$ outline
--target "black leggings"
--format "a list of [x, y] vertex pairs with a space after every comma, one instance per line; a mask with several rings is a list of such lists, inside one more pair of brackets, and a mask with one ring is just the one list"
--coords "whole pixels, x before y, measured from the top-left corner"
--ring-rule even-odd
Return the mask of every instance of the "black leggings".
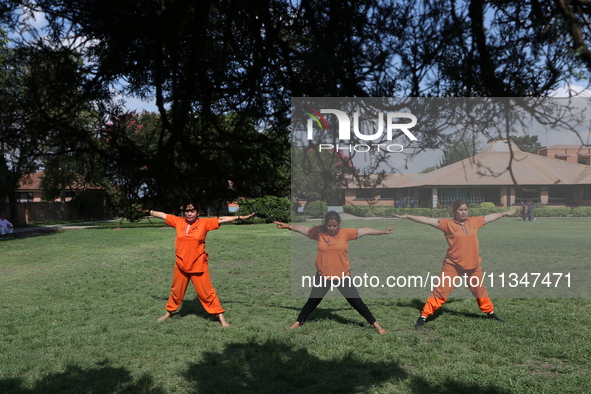
[[[354, 309], [358, 312], [372, 325], [377, 321], [367, 306], [360, 297], [356, 287], [352, 284], [350, 280], [346, 280], [337, 287], [340, 292]], [[319, 287], [313, 286], [311, 292], [310, 296], [301, 311], [296, 321], [302, 324], [321, 302], [332, 284], [330, 280], [323, 281], [325, 279], [317, 274], [314, 283], [320, 283], [324, 285]]]

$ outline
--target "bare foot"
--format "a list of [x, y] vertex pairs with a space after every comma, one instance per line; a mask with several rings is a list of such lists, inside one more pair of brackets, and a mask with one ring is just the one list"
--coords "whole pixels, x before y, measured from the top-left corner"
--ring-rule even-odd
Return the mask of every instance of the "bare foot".
[[224, 313], [220, 313], [219, 315], [218, 313], [218, 317], [222, 326], [223, 327], [225, 328], [230, 327], [230, 326], [225, 319], [225, 318], [223, 314]]
[[301, 323], [296, 321], [296, 322], [286, 329], [288, 330], [295, 329], [295, 328], [299, 328], [301, 325]]
[[386, 334], [387, 332], [376, 322], [373, 324], [379, 334]]
[[166, 314], [156, 320], [159, 322], [163, 321], [170, 318], [173, 315], [168, 311], [167, 310]]

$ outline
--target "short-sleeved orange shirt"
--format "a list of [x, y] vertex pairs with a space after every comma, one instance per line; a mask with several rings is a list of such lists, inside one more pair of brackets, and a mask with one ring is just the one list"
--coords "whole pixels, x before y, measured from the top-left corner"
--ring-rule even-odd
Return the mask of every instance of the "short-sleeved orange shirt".
[[334, 237], [321, 232], [317, 237], [310, 237], [318, 242], [318, 251], [315, 262], [318, 273], [323, 276], [334, 276], [341, 277], [350, 275], [350, 262], [348, 256], [348, 241], [357, 239], [357, 229], [342, 228]]
[[463, 224], [451, 219], [439, 219], [439, 229], [443, 231], [449, 245], [445, 259], [465, 269], [473, 269], [478, 267], [482, 260], [479, 254], [479, 241], [477, 235], [477, 231], [484, 226], [485, 222], [483, 215], [476, 217], [468, 217]]
[[205, 240], [208, 231], [214, 230], [220, 228], [218, 218], [200, 218], [190, 225], [185, 218], [166, 214], [166, 224], [176, 229], [176, 237], [175, 241], [176, 251], [176, 263], [181, 270], [188, 273], [193, 273], [204, 272], [207, 270], [208, 258], [205, 248]]

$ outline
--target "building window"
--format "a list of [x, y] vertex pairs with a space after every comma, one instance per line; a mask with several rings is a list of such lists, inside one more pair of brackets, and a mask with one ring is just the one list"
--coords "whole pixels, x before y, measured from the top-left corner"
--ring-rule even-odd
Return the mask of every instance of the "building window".
[[356, 192], [356, 199], [370, 200], [374, 200], [375, 198], [379, 193], [376, 189], [372, 188], [367, 188], [363, 189], [357, 189]]
[[17, 192], [16, 194], [16, 198], [18, 202], [33, 202], [33, 193], [31, 192]]
[[573, 200], [574, 190], [572, 186], [568, 185], [562, 185], [560, 186], [550, 186], [548, 189], [548, 204], [559, 204], [557, 205], [571, 204]]
[[527, 201], [540, 202], [541, 191], [541, 187], [537, 186], [524, 186], [522, 187], [517, 187], [515, 191], [515, 200], [518, 204], [522, 201]]
[[591, 200], [591, 186], [589, 185], [585, 185], [583, 189], [583, 194], [582, 199], [587, 200]]
[[587, 157], [583, 156], [579, 156], [578, 160], [578, 164], [589, 165], [590, 165], [590, 159], [587, 155]]
[[380, 199], [390, 199], [392, 200], [396, 198], [396, 189], [379, 189], [380, 195]]

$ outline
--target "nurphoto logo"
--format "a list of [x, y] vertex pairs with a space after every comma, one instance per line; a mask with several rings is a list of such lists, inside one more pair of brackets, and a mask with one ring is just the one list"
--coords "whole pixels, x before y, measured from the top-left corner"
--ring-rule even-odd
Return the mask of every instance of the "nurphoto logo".
[[[318, 111], [307, 107], [304, 111], [309, 117], [307, 121], [307, 139], [312, 141], [314, 134], [314, 123], [322, 131], [329, 131], [329, 125], [323, 114], [330, 114], [336, 116], [338, 123], [338, 139], [342, 141], [351, 141], [351, 130], [352, 128], [355, 139], [362, 141], [373, 141], [373, 144], [367, 143], [350, 145], [332, 144], [319, 144], [319, 151], [335, 149], [339, 151], [343, 150], [359, 152], [367, 152], [373, 149], [394, 153], [401, 152], [404, 148], [401, 144], [383, 143], [384, 132], [387, 141], [393, 141], [394, 130], [400, 130], [412, 141], [417, 141], [416, 137], [409, 129], [413, 127], [417, 124], [417, 119], [412, 113], [396, 112], [378, 112], [377, 117], [376, 128], [373, 133], [362, 133], [359, 118], [359, 112], [353, 112], [352, 122], [349, 116], [345, 111], [334, 109], [321, 109]], [[401, 119], [411, 119], [408, 123], [401, 122]]]

